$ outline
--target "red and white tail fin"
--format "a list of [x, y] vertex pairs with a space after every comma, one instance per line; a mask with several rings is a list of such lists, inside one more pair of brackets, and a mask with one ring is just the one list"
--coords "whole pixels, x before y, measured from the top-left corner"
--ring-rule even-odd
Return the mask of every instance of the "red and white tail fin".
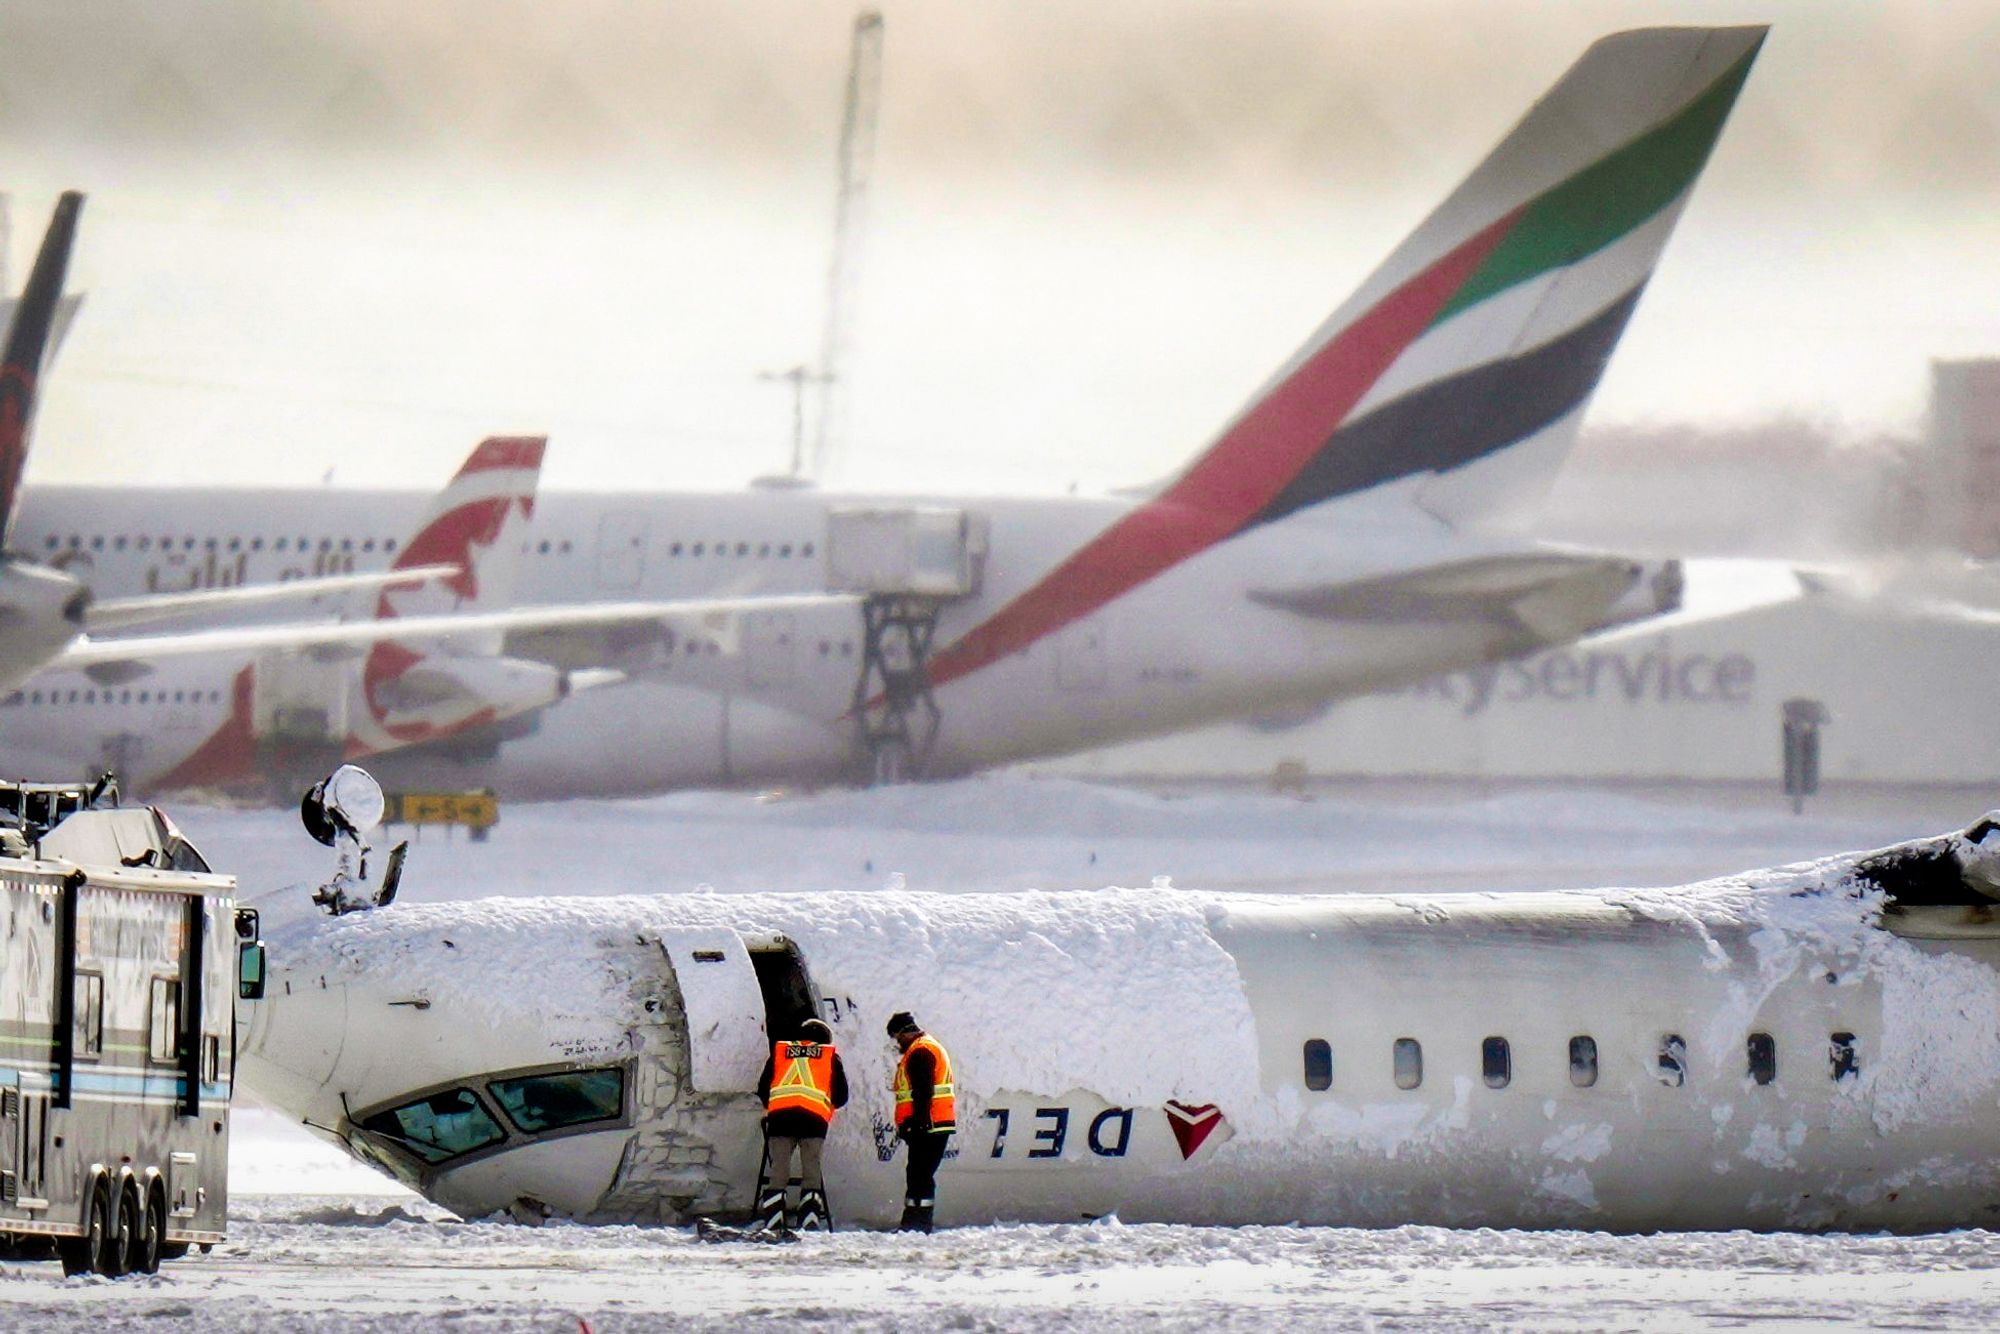
[[426, 586], [390, 586], [379, 596], [376, 613], [378, 619], [439, 612], [495, 609], [509, 604], [513, 594], [525, 528], [533, 513], [546, 436], [490, 437], [479, 444], [436, 499], [416, 533], [403, 546], [392, 568], [398, 570], [457, 564], [461, 574]]
[[[454, 563], [461, 573], [448, 579], [385, 588], [377, 601], [376, 618], [389, 633], [398, 617], [500, 609], [511, 602], [544, 455], [546, 436], [493, 437], [481, 442], [441, 493], [417, 531], [398, 554], [396, 570]], [[387, 638], [373, 645], [362, 667], [359, 706], [350, 710], [348, 754], [358, 756], [439, 739], [520, 710], [520, 683], [510, 681], [500, 692], [509, 699], [485, 699], [486, 690], [468, 689], [466, 674], [472, 661], [498, 657], [499, 634], [485, 631], [454, 640], [403, 644]], [[539, 701], [545, 684], [537, 678], [529, 693]]]

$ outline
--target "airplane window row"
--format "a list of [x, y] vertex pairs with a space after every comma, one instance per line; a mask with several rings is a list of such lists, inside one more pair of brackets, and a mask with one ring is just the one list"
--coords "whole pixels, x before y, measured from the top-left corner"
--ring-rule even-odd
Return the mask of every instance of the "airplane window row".
[[[348, 553], [356, 551], [393, 553], [399, 546], [395, 538], [319, 538], [316, 545], [309, 537], [280, 537], [269, 541], [261, 536], [249, 538], [231, 537], [227, 539], [161, 536], [157, 539], [157, 547], [162, 553], [174, 550], [193, 551], [198, 545], [206, 551], [259, 552], [268, 548], [274, 552], [325, 553], [337, 550]], [[124, 551], [129, 548], [144, 552], [154, 550], [156, 541], [151, 535], [134, 537], [94, 535], [87, 539], [77, 534], [68, 535], [66, 541], [54, 533], [45, 536], [45, 549], [53, 551], [61, 548]]]
[[[753, 555], [752, 543], [739, 541], [732, 544], [724, 540], [713, 543], [674, 541], [668, 544], [667, 553], [670, 557], [701, 557], [709, 553], [721, 558], [727, 556], [746, 557]], [[790, 559], [794, 554], [793, 544], [763, 542], [754, 546], [754, 556], [761, 559], [775, 556], [781, 559]], [[797, 556], [810, 559], [815, 553], [815, 543], [805, 542], [797, 547]]]
[[0, 702], [0, 707], [72, 704], [133, 704], [163, 706], [169, 704], [198, 703], [220, 703], [222, 693], [219, 689], [174, 691], [142, 689], [135, 692], [129, 688], [116, 691], [72, 688], [66, 692], [59, 690], [14, 691]]
[[[1661, 1038], [1653, 1059], [1657, 1079], [1668, 1087], [1684, 1086], [1689, 1068], [1686, 1041], [1678, 1034], [1665, 1034]], [[1506, 1037], [1490, 1036], [1482, 1040], [1480, 1050], [1481, 1077], [1487, 1088], [1509, 1087], [1513, 1077], [1511, 1045]], [[1770, 1033], [1751, 1033], [1746, 1040], [1746, 1076], [1760, 1087], [1774, 1083], [1778, 1070], [1776, 1040]], [[1418, 1039], [1403, 1037], [1392, 1043], [1392, 1077], [1397, 1088], [1405, 1090], [1420, 1088], [1424, 1075], [1423, 1050]], [[1568, 1072], [1571, 1085], [1586, 1089], [1597, 1084], [1599, 1071], [1598, 1045], [1593, 1037], [1579, 1034], [1568, 1041]], [[1310, 1091], [1324, 1091], [1332, 1087], [1334, 1070], [1332, 1047], [1326, 1040], [1316, 1038], [1305, 1041], [1302, 1054], [1304, 1082]], [[1830, 1034], [1828, 1049], [1829, 1074], [1835, 1082], [1854, 1077], [1860, 1072], [1855, 1033], [1841, 1031]]]
[[[546, 1072], [490, 1081], [485, 1089], [511, 1125], [522, 1135], [535, 1135], [562, 1128], [619, 1118], [623, 1111], [625, 1079], [622, 1068]], [[502, 1142], [507, 1136], [483, 1099], [469, 1087], [441, 1090], [365, 1117], [361, 1128], [389, 1139], [428, 1163], [437, 1163]]]

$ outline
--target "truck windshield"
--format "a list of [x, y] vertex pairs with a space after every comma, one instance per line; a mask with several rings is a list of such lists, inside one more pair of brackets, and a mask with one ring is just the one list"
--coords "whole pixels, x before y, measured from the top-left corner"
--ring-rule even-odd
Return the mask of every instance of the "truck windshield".
[[493, 1144], [505, 1138], [501, 1129], [471, 1090], [461, 1088], [441, 1091], [388, 1110], [370, 1115], [361, 1122], [362, 1128], [394, 1140], [432, 1164]]
[[528, 1075], [489, 1083], [488, 1088], [509, 1119], [524, 1133], [532, 1134], [547, 1130], [596, 1121], [614, 1119], [621, 1115], [624, 1082], [622, 1069], [612, 1068]]

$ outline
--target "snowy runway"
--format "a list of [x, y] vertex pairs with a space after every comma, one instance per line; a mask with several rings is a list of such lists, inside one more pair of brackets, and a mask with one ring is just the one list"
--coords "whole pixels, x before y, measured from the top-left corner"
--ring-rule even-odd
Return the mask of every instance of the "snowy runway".
[[699, 1243], [689, 1230], [457, 1223], [407, 1199], [270, 1196], [241, 1199], [228, 1244], [142, 1280], [63, 1279], [53, 1265], [0, 1265], [0, 1324], [42, 1328], [103, 1328], [108, 1320], [138, 1327], [228, 1331], [271, 1328], [577, 1330], [579, 1318], [598, 1334], [663, 1326], [1055, 1330], [1080, 1328], [1259, 1329], [1284, 1324], [1336, 1329], [1522, 1326], [1540, 1329], [1818, 1329], [1834, 1322], [1893, 1328], [1982, 1329], [2000, 1324], [2000, 1238], [1984, 1231], [1914, 1239], [1688, 1234], [1627, 1238], [1580, 1234], [1278, 1228], [1215, 1229], [1110, 1223], [952, 1230], [926, 1238], [849, 1232], [783, 1246]]
[[[1914, 1238], [1728, 1234], [1613, 1237], [1592, 1234], [1086, 1225], [951, 1230], [926, 1239], [849, 1232], [781, 1247], [700, 1244], [688, 1230], [460, 1223], [267, 1112], [249, 1110], [233, 1132], [231, 1238], [213, 1254], [170, 1263], [157, 1279], [63, 1279], [54, 1263], [0, 1263], [0, 1328], [377, 1329], [441, 1328], [612, 1331], [673, 1327], [1262, 1329], [1285, 1323], [1313, 1328], [1820, 1329], [1832, 1324], [1923, 1329], [2000, 1328], [2000, 1235], [1980, 1231]], [[413, 849], [403, 895], [412, 902], [542, 893], [632, 893], [635, 874], [666, 893], [908, 889], [973, 892], [1145, 885], [1164, 875], [1180, 888], [1274, 892], [1664, 884], [1961, 827], [1980, 814], [1977, 794], [1828, 803], [1796, 820], [1773, 794], [1654, 800], [1623, 792], [1328, 793], [1311, 802], [1249, 791], [1159, 796], [1064, 781], [1004, 777], [943, 786], [762, 800], [739, 794], [692, 794], [650, 801], [511, 806], [488, 843], [446, 842], [433, 831]], [[191, 837], [275, 920], [308, 909], [301, 887], [328, 869], [287, 812], [173, 809]]]

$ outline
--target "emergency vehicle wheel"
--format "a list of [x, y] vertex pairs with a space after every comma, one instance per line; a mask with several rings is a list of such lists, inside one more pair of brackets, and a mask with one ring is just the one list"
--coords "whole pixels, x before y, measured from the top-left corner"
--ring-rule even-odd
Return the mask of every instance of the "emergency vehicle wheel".
[[102, 1189], [95, 1189], [92, 1194], [86, 1213], [86, 1231], [82, 1237], [61, 1239], [58, 1243], [58, 1253], [66, 1277], [96, 1271], [105, 1233], [104, 1213], [100, 1209]]
[[109, 1187], [105, 1188], [107, 1207], [113, 1209], [101, 1257], [103, 1262], [98, 1272], [115, 1278], [131, 1272], [131, 1262], [136, 1248], [140, 1211], [135, 1190], [128, 1184], [118, 1192], [117, 1205], [109, 1206]]
[[162, 1243], [165, 1223], [163, 1198], [156, 1187], [149, 1191], [142, 1211], [139, 1231], [135, 1234], [130, 1261], [133, 1272], [144, 1274], [158, 1273], [162, 1256]]
[[[125, 1260], [121, 1253], [114, 1257], [113, 1251], [123, 1249], [118, 1242], [118, 1210], [112, 1206], [112, 1185], [100, 1175], [98, 1183], [90, 1189], [90, 1234], [83, 1239], [90, 1248], [90, 1259], [85, 1269], [94, 1274], [117, 1274]], [[111, 1263], [118, 1259], [118, 1267]]]

